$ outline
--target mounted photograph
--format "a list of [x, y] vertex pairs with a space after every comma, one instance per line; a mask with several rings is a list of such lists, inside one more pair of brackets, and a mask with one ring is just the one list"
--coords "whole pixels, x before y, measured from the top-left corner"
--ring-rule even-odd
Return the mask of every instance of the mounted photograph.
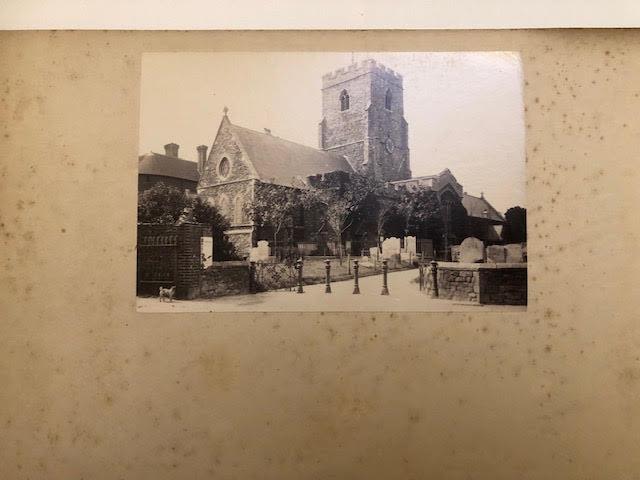
[[322, 311], [525, 311], [527, 303], [527, 253], [525, 139], [522, 65], [518, 52], [188, 52], [144, 54], [142, 59], [138, 175], [137, 238], [137, 312]]

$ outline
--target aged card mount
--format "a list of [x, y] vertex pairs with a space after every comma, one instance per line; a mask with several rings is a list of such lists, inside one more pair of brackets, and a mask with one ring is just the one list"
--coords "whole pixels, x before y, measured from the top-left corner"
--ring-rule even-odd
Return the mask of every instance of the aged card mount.
[[[2, 222], [4, 288], [0, 290], [1, 399], [0, 404], [0, 459], [5, 478], [329, 478], [420, 478], [535, 479], [634, 478], [638, 473], [638, 361], [637, 230], [640, 56], [638, 32], [631, 30], [360, 32], [2, 32]], [[268, 312], [258, 303], [233, 312], [154, 314], [136, 313], [136, 247], [185, 252], [187, 257], [210, 250], [215, 258], [216, 232], [203, 236], [191, 218], [212, 206], [229, 224], [226, 246], [239, 250], [241, 224], [234, 224], [237, 200], [229, 185], [228, 201], [191, 200], [200, 187], [178, 186], [176, 231], [138, 236], [136, 209], [141, 166], [150, 152], [184, 160], [196, 183], [200, 156], [207, 178], [239, 176], [243, 164], [232, 153], [208, 161], [226, 113], [232, 133], [259, 139], [282, 155], [311, 149], [319, 166], [326, 158], [319, 136], [356, 135], [322, 118], [325, 110], [346, 121], [364, 94], [346, 87], [350, 108], [343, 110], [339, 95], [323, 106], [323, 76], [371, 59], [401, 76], [410, 175], [383, 184], [449, 173], [468, 195], [478, 199], [478, 222], [493, 215], [486, 202], [503, 216], [513, 204], [527, 208], [527, 306], [484, 305], [453, 299], [469, 310], [424, 312], [427, 304], [451, 300], [420, 289], [420, 265], [395, 270], [387, 257], [387, 296], [381, 270], [366, 276], [367, 251], [354, 254], [356, 237], [347, 229], [337, 254], [301, 250], [318, 241], [295, 240], [294, 281], [283, 288], [246, 293], [247, 302], [277, 293], [314, 308], [345, 298], [343, 311]], [[482, 52], [521, 65], [520, 116], [504, 116], [498, 124], [514, 128], [486, 138], [490, 154], [450, 152], [451, 136], [462, 128], [467, 142], [489, 125], [481, 112], [505, 113], [495, 101], [468, 109], [479, 96], [444, 96], [462, 62], [453, 56], [441, 82], [414, 83], [410, 60], [396, 64], [390, 52], [443, 53]], [[257, 178], [286, 200], [291, 192], [308, 192], [307, 206], [337, 191], [349, 195], [350, 165], [387, 175], [404, 145], [394, 131], [371, 132], [367, 163], [345, 152], [333, 159], [346, 173], [312, 172], [316, 191], [304, 181], [290, 187], [263, 179], [268, 164], [253, 163], [252, 142], [239, 140], [235, 155], [250, 158]], [[271, 249], [286, 251], [289, 242], [269, 232], [232, 260], [212, 258], [180, 274], [193, 279], [218, 261], [248, 280], [248, 263], [276, 264]], [[160, 312], [199, 302], [233, 301], [234, 294], [187, 299], [167, 277], [139, 297]], [[514, 253], [492, 248], [478, 233], [463, 252], [467, 262], [444, 261], [436, 242], [437, 275], [444, 263], [485, 265]], [[420, 299], [422, 311], [357, 312], [359, 299], [390, 303], [405, 294], [394, 277], [408, 271], [412, 278], [405, 285], [406, 294]], [[491, 166], [514, 137], [524, 134], [525, 155], [495, 171]], [[382, 236], [403, 262], [415, 236], [417, 257], [422, 235]], [[277, 63], [270, 52], [318, 56], [319, 67]], [[496, 82], [500, 69], [466, 82], [468, 93]], [[370, 108], [370, 114], [395, 116], [393, 89], [391, 113], [385, 109], [386, 90]], [[175, 52], [176, 58], [204, 49], [202, 61], [178, 63], [162, 52]], [[390, 187], [374, 200], [396, 199], [404, 190]], [[525, 165], [525, 181], [515, 182], [511, 165]], [[264, 201], [263, 215], [288, 204]], [[184, 86], [172, 94], [171, 78], [179, 73]], [[161, 65], [146, 80], [154, 54]], [[208, 78], [202, 90], [190, 82], [200, 76]], [[206, 70], [222, 54], [233, 59]], [[491, 181], [502, 178], [509, 188], [495, 189]], [[376, 203], [357, 219], [372, 217]], [[321, 223], [328, 208], [319, 208], [315, 210]], [[164, 104], [148, 85], [165, 94]], [[445, 179], [452, 197], [458, 187]], [[432, 260], [422, 258], [428, 276]], [[293, 226], [312, 222], [306, 215]], [[527, 198], [514, 200], [523, 187]], [[245, 63], [241, 52], [254, 52]], [[314, 270], [309, 257], [320, 257]]]

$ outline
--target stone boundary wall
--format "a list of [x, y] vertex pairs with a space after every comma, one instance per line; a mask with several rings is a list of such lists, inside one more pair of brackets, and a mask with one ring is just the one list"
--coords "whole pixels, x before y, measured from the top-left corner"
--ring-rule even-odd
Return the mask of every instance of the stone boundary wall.
[[199, 298], [213, 298], [228, 295], [237, 295], [250, 293], [250, 268], [248, 263], [243, 261], [227, 261], [223, 262], [215, 262], [209, 267], [200, 273], [200, 279]]
[[527, 305], [527, 268], [521, 263], [514, 264], [497, 264], [492, 268], [482, 268], [479, 270], [480, 278], [480, 290], [479, 299], [481, 304]]
[[[499, 264], [483, 263], [438, 262], [437, 267], [438, 298], [487, 304], [522, 305], [527, 305], [527, 265], [522, 263], [503, 263]], [[426, 279], [426, 292], [430, 295], [434, 294], [433, 276], [430, 268], [425, 271]]]

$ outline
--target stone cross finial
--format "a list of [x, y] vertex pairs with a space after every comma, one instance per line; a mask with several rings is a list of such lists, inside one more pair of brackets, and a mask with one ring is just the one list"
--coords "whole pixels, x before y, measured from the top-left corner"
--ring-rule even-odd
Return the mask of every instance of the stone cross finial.
[[227, 106], [224, 106], [223, 111], [224, 116], [227, 116], [229, 110]]

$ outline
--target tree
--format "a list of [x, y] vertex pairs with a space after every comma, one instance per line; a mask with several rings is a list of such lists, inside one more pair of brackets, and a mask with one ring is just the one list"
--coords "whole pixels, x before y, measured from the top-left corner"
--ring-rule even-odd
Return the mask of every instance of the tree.
[[246, 208], [253, 221], [261, 227], [268, 226], [272, 229], [274, 251], [277, 252], [278, 237], [281, 231], [285, 231], [293, 226], [294, 217], [300, 208], [300, 195], [298, 191], [289, 187], [272, 184], [256, 184], [256, 188], [254, 196], [248, 203]]
[[383, 237], [386, 232], [385, 228], [389, 221], [390, 217], [394, 214], [396, 205], [394, 199], [388, 196], [383, 196], [383, 194], [376, 198], [375, 218], [376, 236], [376, 243], [379, 251], [381, 251], [381, 247], [380, 238]]
[[167, 186], [161, 182], [149, 189], [139, 194], [138, 199], [138, 223], [173, 224], [178, 220], [189, 202], [186, 194], [182, 191], [174, 187]]
[[175, 187], [167, 186], [160, 182], [138, 196], [138, 223], [174, 224], [186, 216], [189, 220], [211, 226], [214, 245], [214, 259], [219, 261], [237, 259], [235, 248], [223, 232], [229, 228], [229, 224], [225, 217], [213, 206], [198, 196], [190, 196]]
[[400, 213], [400, 209], [398, 208], [399, 194], [385, 183], [377, 182], [371, 196], [370, 201], [366, 201], [361, 207], [364, 215], [371, 218], [375, 229], [377, 247], [381, 252], [381, 245], [380, 238], [387, 236], [404, 236], [404, 231], [405, 219]]
[[427, 234], [426, 230], [429, 226], [442, 221], [442, 216], [441, 205], [436, 192], [429, 188], [419, 187], [415, 190], [410, 190], [405, 188], [402, 192], [396, 206], [396, 211], [404, 220], [404, 234], [418, 236]]
[[211, 226], [214, 247], [213, 256], [214, 261], [236, 260], [239, 259], [235, 246], [224, 232], [230, 227], [229, 221], [218, 211], [218, 209], [199, 196], [189, 198], [188, 207], [193, 221]]
[[376, 191], [376, 182], [368, 177], [357, 173], [345, 174], [341, 173], [333, 175], [329, 174], [324, 176], [313, 184], [311, 188], [304, 189], [302, 197], [305, 208], [315, 209], [321, 213], [321, 228], [327, 226], [335, 236], [338, 248], [338, 255], [341, 261], [343, 254], [342, 242], [344, 232], [351, 227], [361, 213], [360, 209], [366, 199]]
[[503, 240], [507, 243], [521, 243], [527, 241], [526, 210], [524, 207], [516, 206], [508, 209], [505, 213], [505, 217], [506, 223], [503, 228], [503, 234], [502, 232]]

